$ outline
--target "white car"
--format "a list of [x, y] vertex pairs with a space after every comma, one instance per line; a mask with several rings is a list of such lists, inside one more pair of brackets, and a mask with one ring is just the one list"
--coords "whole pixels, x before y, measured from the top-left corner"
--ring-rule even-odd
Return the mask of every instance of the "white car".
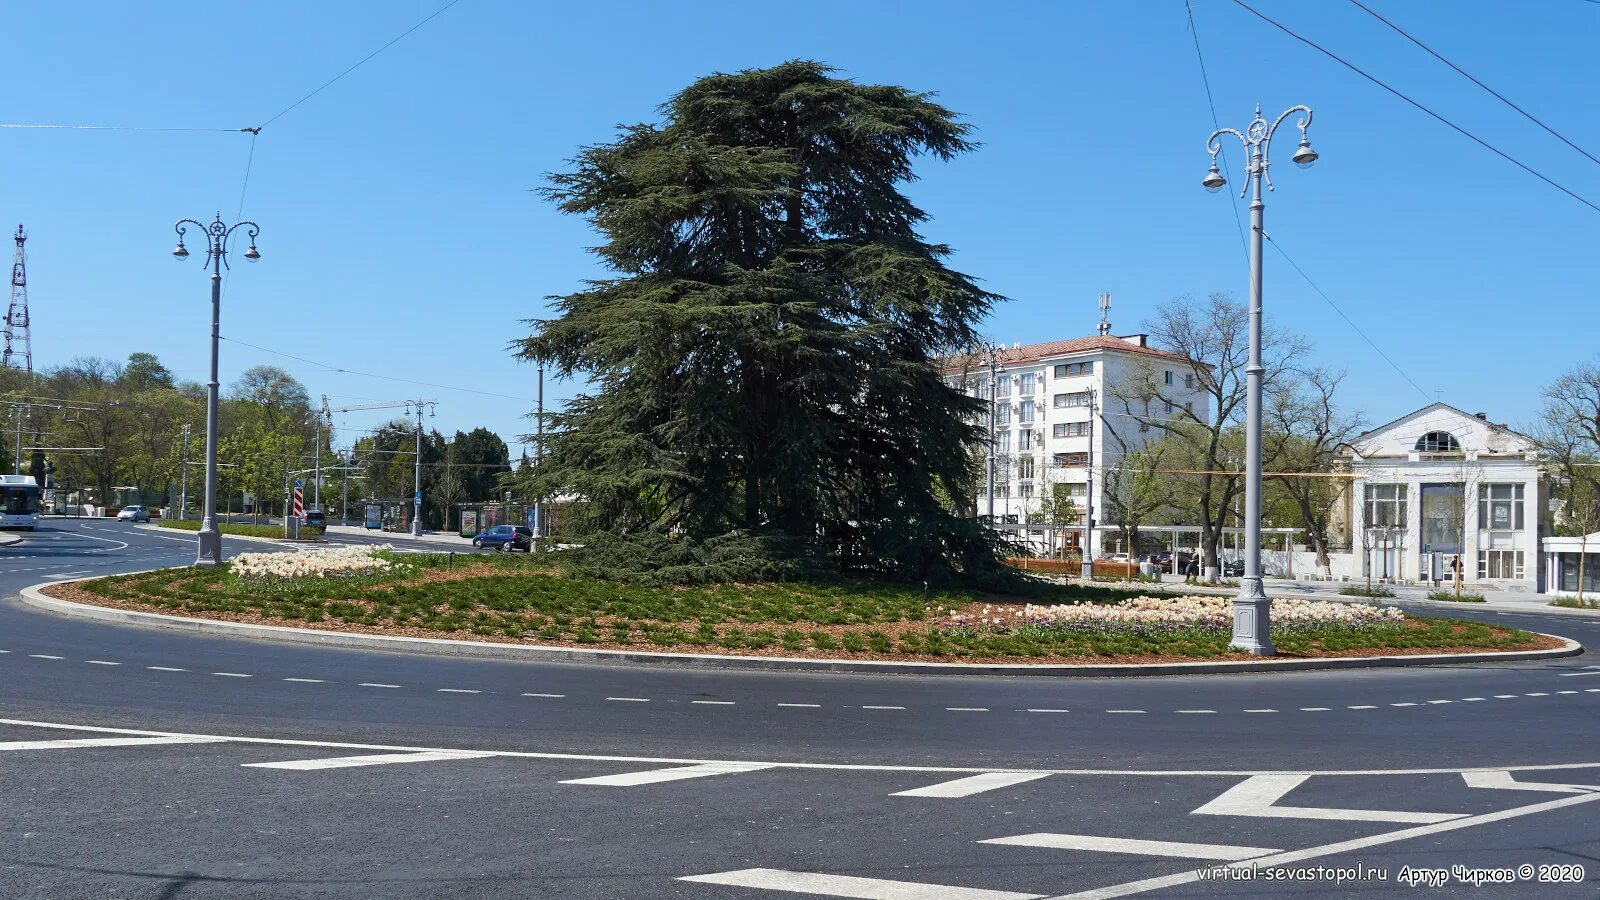
[[137, 523], [143, 522], [148, 523], [151, 519], [149, 508], [141, 505], [131, 505], [123, 507], [117, 516], [117, 521], [131, 521]]

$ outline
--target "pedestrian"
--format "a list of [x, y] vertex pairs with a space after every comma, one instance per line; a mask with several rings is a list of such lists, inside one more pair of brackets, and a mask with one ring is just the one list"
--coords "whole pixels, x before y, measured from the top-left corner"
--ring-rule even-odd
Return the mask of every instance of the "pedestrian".
[[1185, 567], [1185, 579], [1186, 583], [1193, 584], [1197, 580], [1199, 572], [1198, 563], [1198, 555], [1191, 555]]

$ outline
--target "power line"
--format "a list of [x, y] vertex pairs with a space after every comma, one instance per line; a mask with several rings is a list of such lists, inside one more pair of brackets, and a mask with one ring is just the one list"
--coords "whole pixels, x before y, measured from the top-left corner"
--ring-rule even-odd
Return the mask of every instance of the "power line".
[[1242, 0], [1232, 1], [1259, 18], [1341, 64], [1436, 120], [1535, 177], [1593, 210], [1600, 213], [1600, 206], [1560, 184], [1457, 124], [1339, 56], [1255, 9]]
[[[1208, 76], [1194, 19], [1192, 7], [1190, 0], [1185, 0], [1189, 29], [1192, 35], [1207, 100], [1213, 122], [1214, 130], [1220, 128]], [[1233, 217], [1246, 261], [1249, 266], [1249, 252], [1239, 211], [1237, 195], [1230, 191], [1229, 195], [1233, 205]], [[1224, 168], [1228, 168], [1225, 145], [1220, 152]]]
[[1269, 234], [1263, 233], [1267, 240], [1291, 266], [1334, 311], [1386, 362], [1427, 400], [1429, 395], [1353, 321], [1305, 272]]
[[256, 142], [260, 129], [256, 129], [252, 134], [247, 161], [247, 165], [245, 170], [236, 220], [242, 219], [246, 193], [253, 164], [253, 159]]
[[358, 61], [315, 89], [300, 98], [262, 123], [262, 127], [270, 124], [340, 80], [416, 30], [457, 4], [461, 0], [450, 0], [445, 5]]
[[441, 384], [359, 371], [331, 365], [219, 335], [220, 339], [238, 345], [312, 365], [332, 372], [429, 387], [523, 402], [534, 402], [528, 398], [502, 394], [457, 386]]
[[230, 133], [252, 132], [259, 129], [248, 128], [178, 127], [163, 127], [81, 124], [6, 123], [0, 123], [0, 128], [9, 129], [81, 130], [131, 131], [146, 132], [185, 132]]
[[1600, 160], [1541, 120], [1463, 69], [1397, 25], [1358, 0], [1349, 1], [1386, 25], [1508, 106], [1596, 164], [1600, 164]]

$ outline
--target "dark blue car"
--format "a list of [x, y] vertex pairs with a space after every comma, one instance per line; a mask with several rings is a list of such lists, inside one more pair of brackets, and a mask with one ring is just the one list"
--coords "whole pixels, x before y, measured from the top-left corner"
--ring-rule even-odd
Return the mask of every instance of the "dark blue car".
[[499, 551], [512, 550], [531, 551], [532, 543], [532, 530], [526, 526], [498, 525], [473, 537], [473, 546], [480, 549], [491, 548]]

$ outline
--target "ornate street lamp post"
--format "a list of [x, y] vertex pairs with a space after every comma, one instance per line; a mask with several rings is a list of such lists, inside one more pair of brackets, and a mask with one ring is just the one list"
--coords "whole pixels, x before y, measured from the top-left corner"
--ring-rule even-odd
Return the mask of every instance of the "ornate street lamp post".
[[179, 239], [172, 255], [181, 261], [190, 256], [183, 240], [189, 226], [195, 227], [208, 239], [206, 263], [211, 267], [211, 308], [210, 363], [207, 400], [206, 443], [203, 516], [198, 536], [197, 566], [215, 566], [221, 564], [221, 540], [215, 521], [219, 395], [218, 362], [221, 288], [221, 269], [227, 266], [228, 241], [235, 230], [245, 227], [250, 244], [243, 255], [247, 261], [254, 262], [261, 258], [254, 241], [260, 230], [254, 222], [244, 221], [225, 226], [219, 215], [208, 225], [194, 219], [181, 219], [174, 225]]
[[1218, 129], [1209, 136], [1206, 144], [1213, 161], [1201, 185], [1214, 192], [1228, 184], [1217, 165], [1221, 136], [1227, 133], [1239, 139], [1244, 150], [1246, 183], [1240, 196], [1251, 195], [1251, 261], [1247, 382], [1245, 527], [1245, 569], [1238, 596], [1234, 600], [1234, 628], [1230, 648], [1265, 657], [1275, 653], [1270, 640], [1270, 601], [1264, 591], [1260, 565], [1262, 477], [1262, 390], [1264, 371], [1262, 360], [1262, 324], [1263, 182], [1268, 190], [1274, 190], [1269, 172], [1269, 149], [1275, 131], [1292, 114], [1303, 113], [1297, 124], [1302, 139], [1291, 160], [1301, 167], [1309, 167], [1319, 156], [1311, 147], [1306, 133], [1313, 116], [1310, 107], [1295, 105], [1278, 116], [1270, 126], [1262, 117], [1258, 103], [1255, 117], [1244, 132], [1229, 128]]

